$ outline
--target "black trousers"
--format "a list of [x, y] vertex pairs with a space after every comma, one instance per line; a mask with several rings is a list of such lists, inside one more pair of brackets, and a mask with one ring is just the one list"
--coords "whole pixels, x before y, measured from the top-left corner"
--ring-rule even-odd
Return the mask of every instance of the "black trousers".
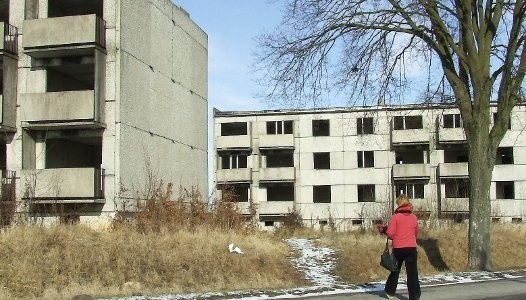
[[398, 272], [391, 272], [387, 280], [384, 291], [393, 296], [396, 292], [399, 276], [400, 270], [403, 262], [405, 262], [406, 271], [407, 275], [407, 284], [409, 296], [409, 300], [419, 300], [421, 293], [420, 286], [418, 277], [417, 260], [417, 250], [414, 246], [409, 248], [393, 248], [393, 252], [398, 261]]

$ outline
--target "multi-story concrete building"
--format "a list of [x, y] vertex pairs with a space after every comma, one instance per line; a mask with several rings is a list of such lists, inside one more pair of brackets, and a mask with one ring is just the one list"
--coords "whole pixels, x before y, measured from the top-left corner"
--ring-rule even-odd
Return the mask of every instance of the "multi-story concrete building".
[[[241, 211], [247, 215], [250, 203], [254, 203], [261, 226], [275, 226], [292, 210], [298, 211], [307, 225], [322, 226], [332, 221], [342, 229], [379, 221], [390, 214], [394, 197], [405, 192], [412, 200], [417, 212], [424, 218], [431, 215], [461, 220], [467, 218], [469, 186], [466, 139], [458, 109], [450, 105], [405, 105], [306, 110], [242, 111], [228, 112], [214, 111], [214, 124], [216, 169], [215, 184], [219, 193], [227, 187], [237, 195]], [[500, 145], [491, 186], [492, 216], [496, 220], [521, 222], [526, 215], [526, 106], [522, 104], [513, 109], [510, 127]]]
[[77, 220], [112, 215], [120, 201], [145, 185], [149, 174], [168, 182], [187, 187], [194, 186], [207, 193], [207, 35], [193, 22], [185, 11], [168, 0], [8, 0], [0, 2], [0, 14], [3, 36], [0, 48], [2, 72], [1, 125], [3, 141], [0, 145], [0, 159], [5, 185], [14, 181], [5, 177], [16, 178], [16, 198], [27, 205], [32, 212], [47, 216], [56, 216], [58, 211]]

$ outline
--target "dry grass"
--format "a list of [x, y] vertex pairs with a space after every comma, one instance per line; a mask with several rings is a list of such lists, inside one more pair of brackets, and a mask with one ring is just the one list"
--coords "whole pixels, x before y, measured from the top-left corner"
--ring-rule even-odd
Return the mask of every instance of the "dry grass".
[[[143, 233], [128, 229], [105, 232], [98, 232], [82, 226], [59, 226], [51, 228], [23, 227], [10, 229], [0, 234], [0, 283], [3, 289], [0, 293], [2, 299], [27, 298], [67, 299], [76, 294], [86, 293], [99, 296], [130, 295], [139, 291], [143, 294], [174, 293], [207, 291], [238, 290], [253, 288], [280, 288], [296, 286], [303, 282], [287, 261], [290, 250], [286, 245], [265, 234], [255, 234], [247, 235], [223, 231], [199, 229], [192, 232], [184, 231], [171, 232]], [[242, 255], [231, 254], [227, 250], [227, 245], [233, 242], [246, 253]], [[133, 286], [140, 282], [140, 289]]]
[[[379, 257], [385, 246], [385, 237], [373, 232], [337, 234], [328, 236], [323, 239], [323, 243], [337, 249], [338, 263], [335, 273], [340, 276], [346, 281], [354, 283], [360, 283], [386, 279], [389, 274], [379, 264]], [[465, 271], [467, 260], [467, 228], [463, 226], [455, 226], [442, 229], [422, 230], [419, 235], [418, 248], [419, 257], [418, 262], [419, 274], [423, 276], [435, 274], [446, 271]], [[493, 266], [495, 270], [502, 270], [526, 267], [526, 226], [510, 224], [494, 226], [492, 230], [492, 252]]]

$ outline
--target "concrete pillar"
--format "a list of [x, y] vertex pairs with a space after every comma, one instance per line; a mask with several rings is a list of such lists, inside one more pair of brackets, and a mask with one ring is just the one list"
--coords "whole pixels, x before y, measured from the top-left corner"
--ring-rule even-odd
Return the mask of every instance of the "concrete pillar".
[[105, 73], [106, 65], [106, 54], [105, 54], [99, 50], [95, 49], [94, 58], [95, 62], [94, 66], [95, 70], [94, 83], [94, 91], [95, 99], [94, 103], [95, 107], [94, 112], [94, 120], [103, 123], [105, 118], [104, 114], [105, 100], [105, 93], [106, 71]]
[[22, 130], [22, 169], [36, 169], [36, 145], [34, 136], [27, 130]]

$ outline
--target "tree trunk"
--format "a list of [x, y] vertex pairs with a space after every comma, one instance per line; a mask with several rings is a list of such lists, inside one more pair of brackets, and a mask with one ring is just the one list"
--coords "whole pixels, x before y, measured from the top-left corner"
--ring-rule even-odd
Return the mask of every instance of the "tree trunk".
[[468, 136], [469, 158], [469, 175], [470, 189], [469, 208], [470, 212], [469, 219], [468, 242], [468, 268], [475, 270], [491, 270], [492, 267], [491, 256], [490, 231], [491, 227], [491, 211], [490, 194], [489, 196], [493, 168], [495, 160], [495, 155], [488, 137], [488, 130], [481, 126], [476, 129]]

